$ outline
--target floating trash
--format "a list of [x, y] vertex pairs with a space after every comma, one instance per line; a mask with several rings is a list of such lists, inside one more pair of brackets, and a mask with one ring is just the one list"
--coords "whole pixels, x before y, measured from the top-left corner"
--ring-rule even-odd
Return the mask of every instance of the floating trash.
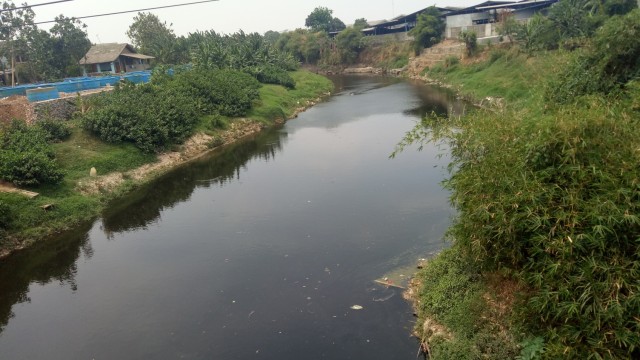
[[363, 308], [362, 306], [358, 305], [354, 305], [350, 307], [353, 310], [362, 310]]

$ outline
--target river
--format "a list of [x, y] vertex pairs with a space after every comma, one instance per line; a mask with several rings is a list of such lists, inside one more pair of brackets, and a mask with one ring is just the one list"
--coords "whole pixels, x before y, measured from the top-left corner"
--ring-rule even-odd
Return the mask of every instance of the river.
[[173, 171], [114, 205], [99, 219], [74, 231], [15, 255], [0, 263], [0, 359], [387, 359], [415, 359], [419, 344], [410, 336], [413, 320], [411, 306], [402, 298], [400, 289], [378, 285], [373, 281], [395, 270], [409, 268], [400, 275], [408, 278], [417, 259], [444, 247], [443, 236], [453, 214], [440, 183], [446, 175], [447, 148], [429, 145], [420, 152], [410, 148], [393, 159], [388, 159], [395, 146], [424, 113], [458, 111], [462, 105], [440, 90], [386, 77], [336, 77], [337, 93], [280, 128], [273, 129], [205, 157]]

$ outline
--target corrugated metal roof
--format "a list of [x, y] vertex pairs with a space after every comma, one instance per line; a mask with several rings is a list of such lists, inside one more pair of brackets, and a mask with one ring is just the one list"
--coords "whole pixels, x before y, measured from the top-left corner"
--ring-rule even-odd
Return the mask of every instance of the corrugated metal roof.
[[144, 59], [149, 59], [154, 57], [141, 57], [131, 56], [134, 55], [146, 56], [148, 55], [137, 54], [131, 45], [124, 43], [108, 43], [104, 44], [99, 44], [93, 45], [87, 53], [79, 62], [81, 65], [92, 64], [106, 63], [115, 61], [120, 55], [124, 55]]
[[476, 7], [476, 9], [481, 10], [489, 9], [508, 8], [520, 8], [529, 7], [533, 5], [542, 5], [551, 4], [556, 2], [559, 0], [526, 0], [524, 1], [495, 5]]

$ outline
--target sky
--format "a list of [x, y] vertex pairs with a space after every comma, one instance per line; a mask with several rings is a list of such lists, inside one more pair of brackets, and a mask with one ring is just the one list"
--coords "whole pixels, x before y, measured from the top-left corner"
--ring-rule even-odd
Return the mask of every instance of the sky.
[[[484, 0], [439, 0], [436, 4], [434, 0], [423, 1], [417, 0], [330, 0], [326, 1], [306, 0], [220, 0], [215, 2], [151, 11], [162, 20], [167, 22], [178, 36], [201, 30], [214, 30], [219, 33], [234, 33], [241, 29], [247, 33], [256, 32], [263, 33], [269, 30], [280, 31], [304, 28], [305, 18], [317, 7], [322, 6], [333, 10], [333, 16], [339, 18], [346, 24], [352, 24], [355, 19], [380, 20], [414, 12], [432, 5], [443, 7], [450, 6], [467, 7]], [[195, 0], [75, 0], [70, 2], [34, 7], [37, 21], [53, 20], [56, 16], [62, 14], [68, 17], [73, 17], [130, 10], [191, 2]], [[136, 13], [125, 14], [81, 20], [88, 26], [87, 31], [92, 43], [129, 42], [126, 32]], [[31, 5], [52, 1], [50, 0], [31, 0], [27, 3]], [[47, 29], [52, 25], [42, 24], [40, 28]], [[13, 0], [17, 4], [25, 0]]]

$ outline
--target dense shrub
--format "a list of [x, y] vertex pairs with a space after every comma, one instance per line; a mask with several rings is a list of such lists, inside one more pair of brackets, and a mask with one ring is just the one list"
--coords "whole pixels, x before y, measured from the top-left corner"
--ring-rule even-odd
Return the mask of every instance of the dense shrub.
[[413, 42], [415, 54], [418, 55], [424, 48], [428, 48], [440, 42], [445, 29], [445, 23], [441, 16], [440, 11], [434, 6], [428, 8], [422, 13], [418, 14], [416, 26], [408, 33], [415, 38]]
[[263, 66], [259, 67], [247, 69], [247, 72], [253, 75], [260, 83], [269, 84], [281, 85], [287, 87], [285, 88], [294, 89], [296, 84], [294, 80], [288, 72], [273, 66]]
[[29, 127], [23, 122], [15, 120], [4, 132], [0, 133], [0, 179], [19, 185], [28, 185], [32, 186], [50, 183], [59, 183], [63, 178], [63, 174], [55, 160], [54, 152], [47, 142], [48, 134], [38, 127]]
[[172, 144], [181, 142], [190, 135], [198, 120], [198, 116], [194, 99], [186, 94], [170, 88], [156, 87], [150, 84], [137, 86], [130, 84], [119, 87], [111, 93], [103, 95], [96, 102], [97, 108], [87, 114], [83, 119], [83, 123], [86, 128], [96, 134], [103, 140], [109, 142], [131, 142], [141, 149], [146, 152], [159, 151], [165, 149]]
[[60, 121], [48, 120], [38, 121], [37, 126], [43, 130], [44, 130], [47, 135], [47, 141], [52, 142], [59, 142], [67, 139], [71, 135], [71, 131], [69, 127], [64, 123]]
[[170, 145], [184, 141], [193, 131], [201, 116], [207, 114], [219, 114], [233, 117], [246, 115], [252, 106], [253, 102], [258, 96], [259, 83], [255, 78], [245, 73], [233, 70], [218, 70], [194, 69], [193, 70], [176, 72], [173, 76], [166, 74], [155, 74], [154, 79], [150, 84], [136, 86], [132, 84], [121, 86], [110, 94], [105, 94], [94, 102], [95, 109], [87, 114], [83, 120], [84, 126], [106, 142], [132, 142], [143, 151], [150, 152], [167, 149]]
[[552, 358], [638, 358], [640, 342], [640, 256], [638, 240], [640, 236], [640, 169], [637, 165], [638, 116], [622, 106], [606, 104], [596, 98], [590, 98], [587, 106], [572, 105], [545, 116], [532, 116], [505, 112], [496, 114], [478, 113], [455, 124], [455, 130], [437, 130], [446, 121], [428, 122], [437, 129], [430, 134], [444, 134], [450, 138], [454, 172], [446, 184], [460, 213], [449, 234], [484, 270], [505, 269], [530, 287], [530, 291], [522, 314], [540, 335], [547, 341], [545, 356]]
[[217, 112], [225, 116], [237, 117], [246, 115], [251, 108], [254, 100], [259, 97], [259, 83], [251, 75], [235, 70], [210, 70], [198, 68], [178, 73], [157, 85], [188, 96], [195, 101], [199, 113], [206, 114]]
[[606, 94], [618, 91], [625, 86], [627, 82], [640, 77], [640, 9], [636, 9], [624, 16], [616, 16], [609, 19], [596, 33], [591, 47], [576, 55], [566, 71], [554, 80], [550, 85], [546, 95], [548, 100], [561, 103], [567, 103], [582, 95], [598, 93]]

